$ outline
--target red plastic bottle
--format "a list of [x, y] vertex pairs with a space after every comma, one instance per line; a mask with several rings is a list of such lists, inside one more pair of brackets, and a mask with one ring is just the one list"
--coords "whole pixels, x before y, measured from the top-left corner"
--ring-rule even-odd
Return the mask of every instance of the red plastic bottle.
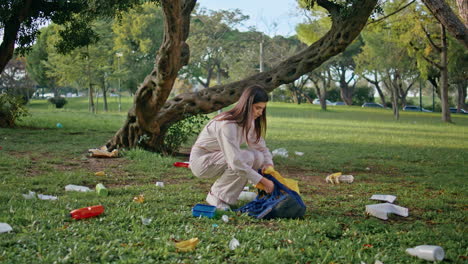
[[100, 215], [101, 214], [104, 212], [104, 207], [101, 205], [96, 205], [94, 206], [86, 207], [84, 208], [76, 209], [70, 212], [70, 216], [75, 219], [77, 220], [85, 218], [88, 218]]
[[190, 164], [187, 162], [175, 162], [173, 165], [177, 167], [184, 167], [188, 168]]

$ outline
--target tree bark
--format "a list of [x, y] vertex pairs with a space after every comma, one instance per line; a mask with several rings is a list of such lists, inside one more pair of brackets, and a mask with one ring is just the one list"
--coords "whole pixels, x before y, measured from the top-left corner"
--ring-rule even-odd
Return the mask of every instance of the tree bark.
[[440, 69], [441, 73], [441, 83], [440, 87], [441, 91], [441, 99], [442, 117], [442, 121], [452, 123], [449, 109], [448, 94], [448, 77], [447, 48], [448, 50], [447, 42], [445, 26], [441, 24], [441, 53], [440, 55], [441, 57]]
[[[436, 18], [452, 35], [455, 38], [461, 43], [468, 49], [468, 29], [466, 25], [462, 23], [447, 3], [443, 0], [421, 0]], [[466, 9], [460, 9], [460, 13], [462, 17], [466, 18]], [[462, 4], [462, 8], [466, 6], [466, 0], [464, 0], [465, 5]], [[465, 12], [464, 14], [461, 12]]]
[[456, 84], [457, 88], [457, 93], [458, 97], [457, 104], [457, 112], [460, 112], [461, 109], [468, 110], [468, 109], [465, 103], [467, 96], [467, 87], [468, 81], [466, 80], [462, 80], [464, 81], [459, 82]]
[[456, 0], [459, 12], [459, 14], [461, 18], [463, 23], [464, 23], [465, 27], [468, 27], [468, 1], [464, 0]]
[[185, 41], [188, 36], [189, 28], [190, 14], [197, 0], [162, 0], [161, 4], [164, 14], [165, 27], [164, 40], [156, 58], [155, 69], [147, 77], [136, 93], [133, 106], [128, 113], [127, 120], [123, 126], [107, 144], [108, 149], [140, 147], [157, 152], [166, 152], [164, 145], [164, 136], [170, 126], [190, 115], [210, 113], [229, 105], [237, 101], [244, 89], [254, 84], [261, 84], [268, 93], [283, 84], [290, 83], [321, 65], [325, 61], [343, 51], [359, 34], [366, 23], [370, 14], [376, 5], [377, 0], [366, 0], [358, 1], [352, 6], [346, 8], [325, 0], [317, 0], [317, 3], [329, 11], [333, 22], [330, 30], [319, 40], [308, 47], [280, 63], [268, 71], [255, 74], [243, 80], [213, 87], [192, 93], [183, 93], [166, 102], [179, 69], [188, 63], [189, 48]]

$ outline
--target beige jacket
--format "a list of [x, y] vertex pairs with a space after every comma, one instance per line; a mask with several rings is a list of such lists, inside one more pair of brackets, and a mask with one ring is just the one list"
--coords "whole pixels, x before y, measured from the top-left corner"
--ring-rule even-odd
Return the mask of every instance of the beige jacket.
[[[209, 153], [221, 152], [229, 168], [237, 172], [239, 176], [244, 176], [253, 183], [258, 183], [262, 177], [262, 176], [240, 159], [241, 147], [242, 144], [246, 143], [246, 139], [242, 130], [242, 127], [232, 121], [223, 120], [223, 121], [211, 120], [202, 131], [194, 145], [194, 148], [199, 148]], [[255, 141], [256, 137], [255, 132], [254, 125], [253, 123], [248, 135], [249, 139], [248, 148], [256, 150], [263, 154], [264, 158], [264, 165], [269, 164], [273, 165], [272, 156], [268, 148], [266, 146], [265, 141], [262, 136], [257, 144]]]

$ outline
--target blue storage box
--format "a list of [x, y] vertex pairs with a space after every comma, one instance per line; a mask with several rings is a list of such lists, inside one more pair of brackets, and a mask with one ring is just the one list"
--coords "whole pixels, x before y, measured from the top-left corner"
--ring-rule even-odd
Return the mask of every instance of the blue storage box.
[[215, 206], [200, 204], [196, 204], [192, 209], [192, 215], [195, 217], [206, 216], [204, 217], [212, 218], [215, 216], [216, 208]]

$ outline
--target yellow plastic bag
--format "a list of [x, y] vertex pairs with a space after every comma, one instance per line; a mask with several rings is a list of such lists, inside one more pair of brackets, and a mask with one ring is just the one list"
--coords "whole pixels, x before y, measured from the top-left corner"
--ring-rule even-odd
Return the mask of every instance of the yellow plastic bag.
[[[262, 172], [265, 174], [269, 174], [271, 175], [281, 183], [290, 189], [300, 194], [299, 188], [298, 185], [298, 181], [296, 180], [282, 177], [279, 172], [278, 172], [272, 167], [268, 167]], [[254, 186], [254, 187], [259, 189], [261, 190], [265, 190], [265, 188], [262, 183], [259, 183]]]
[[193, 251], [198, 243], [199, 243], [199, 239], [197, 238], [193, 238], [188, 240], [182, 241], [175, 243], [176, 248], [180, 251], [184, 252]]

